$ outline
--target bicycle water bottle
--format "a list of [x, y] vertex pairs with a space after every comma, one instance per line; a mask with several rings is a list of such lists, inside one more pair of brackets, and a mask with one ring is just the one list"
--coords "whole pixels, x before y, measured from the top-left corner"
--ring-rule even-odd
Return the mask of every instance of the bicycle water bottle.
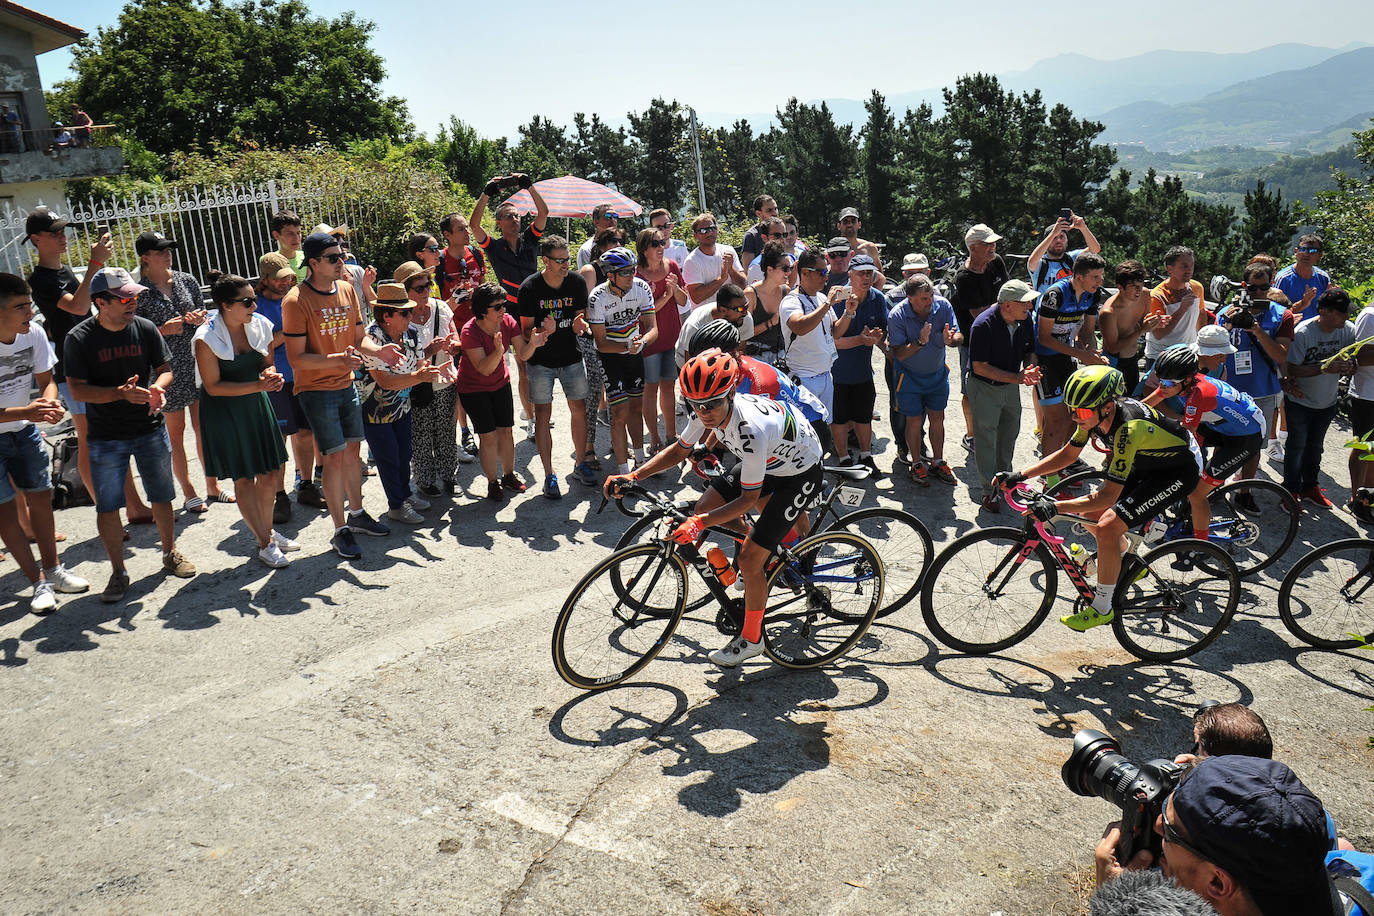
[[1074, 543], [1070, 546], [1069, 555], [1072, 560], [1081, 567], [1083, 564], [1086, 551], [1084, 547], [1078, 543]]
[[718, 579], [727, 587], [733, 584], [736, 578], [736, 572], [720, 547], [712, 547], [707, 551], [706, 556], [708, 563]]

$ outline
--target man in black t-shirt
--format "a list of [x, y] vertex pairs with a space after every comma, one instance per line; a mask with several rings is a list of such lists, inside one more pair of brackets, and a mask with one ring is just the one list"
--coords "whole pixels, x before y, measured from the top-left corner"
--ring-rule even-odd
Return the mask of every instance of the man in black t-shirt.
[[[527, 174], [516, 173], [509, 176], [497, 176], [490, 180], [477, 200], [469, 220], [473, 239], [485, 254], [506, 296], [508, 313], [517, 309], [519, 287], [524, 280], [536, 272], [538, 244], [547, 223], [549, 208]], [[495, 222], [501, 238], [493, 239], [481, 227], [481, 220], [488, 202], [504, 186], [528, 190], [537, 211], [531, 225], [521, 232], [518, 208], [507, 199], [495, 209]], [[535, 427], [533, 407], [529, 395], [529, 381], [525, 362], [517, 359], [518, 391], [528, 426], [529, 437], [534, 439]]]
[[99, 313], [75, 326], [65, 338], [64, 358], [71, 395], [86, 404], [98, 532], [114, 569], [101, 599], [109, 604], [122, 600], [130, 581], [124, 565], [123, 536], [117, 511], [124, 506], [124, 483], [132, 458], [137, 464], [161, 538], [164, 570], [182, 579], [194, 576], [197, 569], [176, 549], [172, 501], [175, 495], [170, 442], [161, 412], [167, 387], [172, 384], [171, 354], [156, 324], [135, 314], [138, 295], [147, 288], [135, 283], [124, 269], [106, 267], [95, 272], [88, 288]]
[[[999, 290], [1010, 277], [1005, 263], [996, 253], [996, 244], [1003, 238], [986, 225], [981, 223], [973, 226], [965, 233], [965, 244], [970, 255], [956, 273], [953, 305], [960, 332], [968, 342], [972, 322], [987, 309], [997, 304]], [[962, 389], [967, 390], [967, 381], [971, 367], [969, 359], [969, 347], [966, 342], [959, 350]], [[971, 406], [966, 394], [960, 398], [967, 430], [973, 430]], [[974, 446], [972, 434], [966, 434], [962, 441], [964, 448], [971, 452]]]
[[746, 269], [751, 262], [761, 254], [767, 240], [763, 235], [766, 222], [779, 216], [779, 207], [774, 198], [768, 195], [758, 195], [753, 202], [753, 210], [757, 223], [744, 233], [739, 252], [739, 267]]
[[[92, 246], [84, 278], [79, 282], [73, 271], [61, 262], [68, 249], [67, 220], [41, 206], [32, 211], [26, 221], [26, 237], [38, 253], [38, 263], [28, 278], [33, 300], [43, 317], [45, 330], [58, 358], [52, 373], [65, 407], [72, 416], [78, 444], [78, 470], [87, 492], [94, 500], [85, 406], [70, 395], [65, 378], [64, 341], [71, 329], [91, 315], [90, 281], [114, 253], [110, 235], [106, 233]], [[125, 497], [130, 522], [144, 523], [152, 521], [151, 511], [139, 497], [130, 473], [126, 482]]]
[[[570, 415], [570, 431], [575, 450], [585, 441], [587, 419], [585, 402], [588, 392], [588, 383], [578, 339], [588, 328], [585, 318], [588, 296], [585, 284], [579, 276], [570, 275], [570, 252], [568, 242], [559, 235], [547, 235], [539, 242], [544, 269], [526, 279], [518, 291], [518, 315], [525, 335], [551, 320], [554, 328], [544, 344], [528, 360], [529, 392], [534, 408], [536, 444], [545, 473], [544, 496], [553, 499], [561, 498], [557, 478], [552, 469], [551, 420], [554, 380], [558, 381], [566, 398]], [[598, 483], [590, 469], [579, 465], [573, 472], [572, 478], [589, 486]]]

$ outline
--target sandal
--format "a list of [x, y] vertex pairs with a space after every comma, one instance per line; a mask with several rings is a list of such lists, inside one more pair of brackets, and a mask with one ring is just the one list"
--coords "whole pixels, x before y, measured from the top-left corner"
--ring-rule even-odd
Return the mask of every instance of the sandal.
[[[54, 536], [55, 543], [61, 543], [67, 541], [67, 535], [58, 531]], [[36, 538], [31, 536], [27, 539], [30, 545], [36, 545], [37, 543]]]
[[182, 507], [184, 512], [200, 514], [208, 511], [208, 507], [202, 497], [198, 496], [194, 496], [186, 499]]
[[600, 472], [603, 470], [600, 460], [595, 453], [591, 451], [584, 453], [583, 460], [593, 471]]
[[208, 501], [212, 503], [217, 503], [236, 504], [236, 495], [222, 490], [208, 497]]

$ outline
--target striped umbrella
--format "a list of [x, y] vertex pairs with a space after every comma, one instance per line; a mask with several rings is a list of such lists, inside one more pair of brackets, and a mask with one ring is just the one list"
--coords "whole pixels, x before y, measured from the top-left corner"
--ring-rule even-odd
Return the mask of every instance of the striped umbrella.
[[[620, 193], [599, 183], [569, 175], [537, 182], [534, 185], [549, 206], [549, 215], [555, 217], [588, 217], [594, 208], [601, 204], [612, 204], [619, 216], [639, 215], [644, 211], [642, 206]], [[514, 204], [521, 214], [533, 214], [536, 209], [528, 190], [521, 190], [504, 202]]]

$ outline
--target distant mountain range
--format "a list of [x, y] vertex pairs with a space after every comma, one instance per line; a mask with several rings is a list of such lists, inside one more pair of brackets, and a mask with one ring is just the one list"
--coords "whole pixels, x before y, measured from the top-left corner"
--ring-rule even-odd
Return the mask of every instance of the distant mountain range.
[[[1026, 70], [997, 74], [1003, 85], [1018, 92], [1039, 89], [1048, 106], [1063, 102], [1081, 117], [1093, 117], [1106, 123], [1105, 140], [1115, 143], [1139, 143], [1158, 150], [1178, 151], [1222, 145], [1257, 146], [1279, 150], [1332, 149], [1350, 139], [1344, 130], [1310, 147], [1325, 132], [1352, 119], [1361, 127], [1361, 113], [1374, 111], [1374, 47], [1362, 42], [1331, 49], [1290, 43], [1242, 53], [1156, 51], [1118, 60], [1099, 60], [1073, 53], [1042, 60]], [[886, 94], [887, 104], [898, 116], [925, 101], [939, 111], [943, 102], [940, 88]], [[757, 130], [766, 130], [776, 113], [702, 112], [703, 122], [724, 127], [743, 117]], [[860, 125], [867, 119], [862, 100], [831, 98], [824, 100], [838, 121]]]

